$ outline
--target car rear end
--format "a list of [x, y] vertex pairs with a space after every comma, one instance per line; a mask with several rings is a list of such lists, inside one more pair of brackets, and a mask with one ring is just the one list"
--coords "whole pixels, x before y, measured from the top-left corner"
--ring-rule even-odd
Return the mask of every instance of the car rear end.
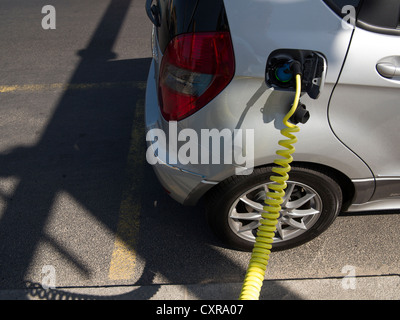
[[[150, 13], [154, 23], [152, 35], [152, 43], [153, 59], [149, 73], [146, 96], [146, 108], [145, 117], [146, 121], [149, 162], [153, 162], [155, 171], [160, 181], [166, 190], [173, 198], [182, 203], [193, 204], [209, 189], [217, 182], [207, 179], [222, 170], [217, 165], [211, 173], [209, 166], [202, 166], [199, 161], [187, 164], [183, 164], [178, 161], [179, 148], [182, 144], [177, 135], [185, 126], [183, 120], [191, 116], [195, 118], [195, 114], [222, 92], [234, 77], [235, 67], [233, 48], [226, 16], [225, 8], [222, 0], [203, 1], [193, 0], [179, 0], [177, 1], [157, 1]], [[165, 136], [165, 143], [153, 143], [159, 139], [159, 134]]]
[[[327, 108], [332, 91], [340, 73], [352, 35], [352, 28], [344, 28], [342, 18], [327, 4], [331, 1], [313, 0], [300, 1], [186, 0], [148, 1], [148, 13], [154, 23], [152, 38], [153, 61], [149, 73], [146, 96], [147, 155], [161, 183], [174, 199], [185, 204], [195, 204], [209, 190], [223, 181], [236, 174], [238, 167], [249, 170], [270, 164], [274, 161], [282, 126], [282, 120], [292, 102], [293, 93], [269, 89], [264, 81], [268, 56], [276, 50], [285, 48], [310, 50], [321, 53], [326, 57], [328, 68], [325, 81], [325, 87], [318, 100], [302, 98], [312, 116], [308, 124], [302, 128], [296, 148], [296, 162], [315, 163], [338, 170], [350, 178], [368, 177], [370, 172], [363, 162], [349, 150], [343, 146], [330, 129]], [[244, 132], [241, 143], [233, 143], [233, 153], [248, 156], [244, 162], [224, 161], [223, 148], [215, 149], [212, 157], [222, 160], [211, 165], [211, 161], [202, 161], [201, 152], [209, 153], [209, 144], [200, 139], [202, 131], [207, 128], [222, 132], [227, 129], [235, 135], [240, 129]], [[178, 160], [180, 148], [191, 136], [180, 133], [187, 129], [195, 130], [198, 141], [198, 161], [183, 163]]]

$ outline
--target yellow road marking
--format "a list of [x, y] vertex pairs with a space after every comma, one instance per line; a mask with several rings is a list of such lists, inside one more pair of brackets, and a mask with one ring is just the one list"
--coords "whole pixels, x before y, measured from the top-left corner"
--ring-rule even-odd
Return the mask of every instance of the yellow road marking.
[[146, 81], [128, 81], [124, 82], [111, 82], [89, 83], [71, 83], [67, 84], [63, 83], [39, 84], [8, 85], [0, 85], [0, 93], [26, 92], [44, 91], [53, 90], [64, 90], [62, 91], [71, 90], [79, 90], [116, 88], [123, 87], [132, 87], [142, 89], [144, 89], [146, 85]]
[[123, 195], [123, 199], [120, 206], [119, 219], [114, 247], [110, 264], [109, 273], [109, 279], [114, 280], [125, 280], [132, 279], [135, 273], [136, 255], [136, 251], [139, 233], [141, 205], [141, 189], [144, 182], [144, 175], [143, 168], [145, 164], [145, 150], [142, 150], [144, 136], [143, 113], [143, 101], [139, 101], [136, 105], [131, 138], [131, 142], [127, 162], [127, 178], [128, 182]]
[[109, 279], [114, 280], [127, 280], [133, 278], [135, 273], [136, 257], [136, 251], [139, 229], [140, 224], [139, 220], [140, 212], [140, 205], [135, 204], [135, 200], [130, 195], [122, 201], [119, 214], [119, 219], [115, 241], [109, 269]]

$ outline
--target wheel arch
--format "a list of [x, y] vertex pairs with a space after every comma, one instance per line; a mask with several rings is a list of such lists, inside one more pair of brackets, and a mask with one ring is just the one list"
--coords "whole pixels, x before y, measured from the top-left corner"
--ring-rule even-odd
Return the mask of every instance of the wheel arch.
[[345, 211], [350, 205], [354, 197], [355, 193], [355, 188], [353, 183], [349, 177], [342, 172], [332, 167], [324, 165], [319, 163], [307, 162], [298, 162], [294, 161], [292, 164], [292, 167], [301, 167], [311, 169], [325, 174], [337, 182], [342, 192], [342, 197], [343, 201], [342, 206], [342, 211]]
[[[349, 206], [350, 206], [355, 195], [355, 189], [354, 185], [349, 177], [342, 172], [332, 167], [318, 163], [310, 162], [299, 161], [295, 161], [290, 165], [293, 167], [299, 167], [313, 170], [318, 171], [327, 175], [335, 181], [340, 186], [342, 193], [342, 197], [343, 201], [342, 206], [342, 211], [346, 211]], [[216, 189], [220, 188], [221, 184], [229, 183], [229, 180], [233, 178], [231, 176], [220, 182], [207, 191], [200, 200], [200, 202], [204, 202], [208, 198], [214, 193]], [[276, 165], [273, 163], [260, 166], [253, 168], [256, 169], [260, 169], [266, 167], [271, 167]], [[240, 176], [245, 180], [246, 176]]]

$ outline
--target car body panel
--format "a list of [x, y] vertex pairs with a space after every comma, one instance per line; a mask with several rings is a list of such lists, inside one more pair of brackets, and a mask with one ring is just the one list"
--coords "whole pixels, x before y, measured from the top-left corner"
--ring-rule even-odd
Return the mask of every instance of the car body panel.
[[[399, 138], [398, 134], [400, 98], [400, 77], [386, 78], [379, 74], [377, 70], [377, 64], [388, 59], [388, 57], [400, 57], [400, 36], [380, 34], [356, 28], [351, 45], [340, 79], [332, 97], [329, 109], [329, 118], [334, 132], [341, 141], [368, 164], [376, 179], [376, 190], [371, 200], [379, 200], [385, 198], [400, 198], [400, 149], [398, 145]], [[361, 53], [366, 54], [360, 58]], [[344, 113], [348, 117], [343, 117]]]
[[[353, 28], [344, 28], [342, 19], [321, 0], [255, 1], [229, 0], [224, 2], [235, 54], [236, 66], [235, 76], [229, 85], [211, 102], [191, 116], [175, 124], [177, 132], [189, 128], [196, 131], [199, 137], [203, 128], [213, 128], [221, 131], [227, 128], [231, 130], [254, 130], [254, 167], [272, 164], [276, 157], [275, 150], [279, 149], [278, 142], [282, 137], [279, 131], [282, 127], [282, 120], [293, 100], [293, 93], [275, 90], [266, 86], [264, 77], [266, 65], [269, 54], [279, 48], [312, 50], [320, 53], [326, 57], [328, 67], [324, 89], [318, 100], [314, 100], [305, 95], [301, 99], [311, 114], [311, 118], [307, 125], [301, 125], [301, 130], [298, 135], [299, 141], [296, 145], [295, 162], [316, 164], [337, 170], [342, 173], [352, 181], [355, 191], [349, 211], [358, 211], [364, 208], [383, 209], [400, 207], [398, 202], [383, 203], [379, 201], [368, 202], [372, 199], [377, 201], [376, 184], [383, 183], [373, 173], [360, 154], [339, 137], [345, 134], [349, 135], [350, 125], [342, 116], [347, 110], [340, 102], [340, 91], [334, 91], [334, 100], [328, 118], [328, 107], [344, 63], [353, 34]], [[174, 199], [184, 204], [195, 205], [202, 196], [215, 185], [235, 174], [236, 170], [241, 164], [179, 164], [174, 161], [167, 163], [160, 160], [154, 167], [158, 178]], [[171, 124], [164, 120], [158, 107], [157, 94], [158, 71], [162, 57], [163, 48], [159, 44], [157, 29], [153, 31], [153, 61], [149, 74], [146, 96], [146, 127], [149, 133], [153, 129], [161, 129], [166, 135], [167, 141], [176, 139], [176, 132], [170, 137]], [[343, 90], [346, 95], [346, 77], [342, 77], [336, 89]], [[241, 145], [234, 145], [235, 152], [241, 152], [246, 149], [246, 138]], [[148, 137], [149, 152], [159, 152], [151, 149], [156, 137]], [[199, 153], [208, 146], [199, 141]], [[163, 152], [172, 159], [169, 145]], [[218, 156], [222, 163], [223, 153]]]
[[322, 1], [309, 0], [255, 1], [229, 0], [225, 4], [230, 30], [235, 51], [236, 65], [236, 75], [264, 78], [267, 59], [270, 53], [278, 49], [296, 49], [311, 50], [323, 53], [328, 61], [328, 70], [326, 78], [326, 83], [336, 83], [345, 58], [352, 34], [352, 30], [343, 28], [341, 19]]

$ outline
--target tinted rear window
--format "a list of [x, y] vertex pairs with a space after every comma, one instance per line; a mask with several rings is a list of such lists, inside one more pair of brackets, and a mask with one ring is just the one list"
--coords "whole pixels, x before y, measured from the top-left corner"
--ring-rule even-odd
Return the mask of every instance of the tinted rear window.
[[340, 16], [344, 17], [347, 13], [347, 10], [342, 10], [344, 6], [350, 5], [356, 8], [357, 16], [357, 26], [372, 32], [396, 35], [400, 35], [400, 0], [323, 0], [326, 4]]
[[344, 7], [349, 5], [354, 7], [357, 9], [359, 8], [361, 1], [362, 0], [324, 0], [325, 3], [335, 11], [338, 15], [343, 16], [348, 13], [342, 13], [343, 6]]
[[398, 27], [400, 19], [400, 0], [364, 0], [363, 5], [358, 17], [359, 21], [366, 23], [372, 26], [381, 27], [379, 28], [395, 29]]

